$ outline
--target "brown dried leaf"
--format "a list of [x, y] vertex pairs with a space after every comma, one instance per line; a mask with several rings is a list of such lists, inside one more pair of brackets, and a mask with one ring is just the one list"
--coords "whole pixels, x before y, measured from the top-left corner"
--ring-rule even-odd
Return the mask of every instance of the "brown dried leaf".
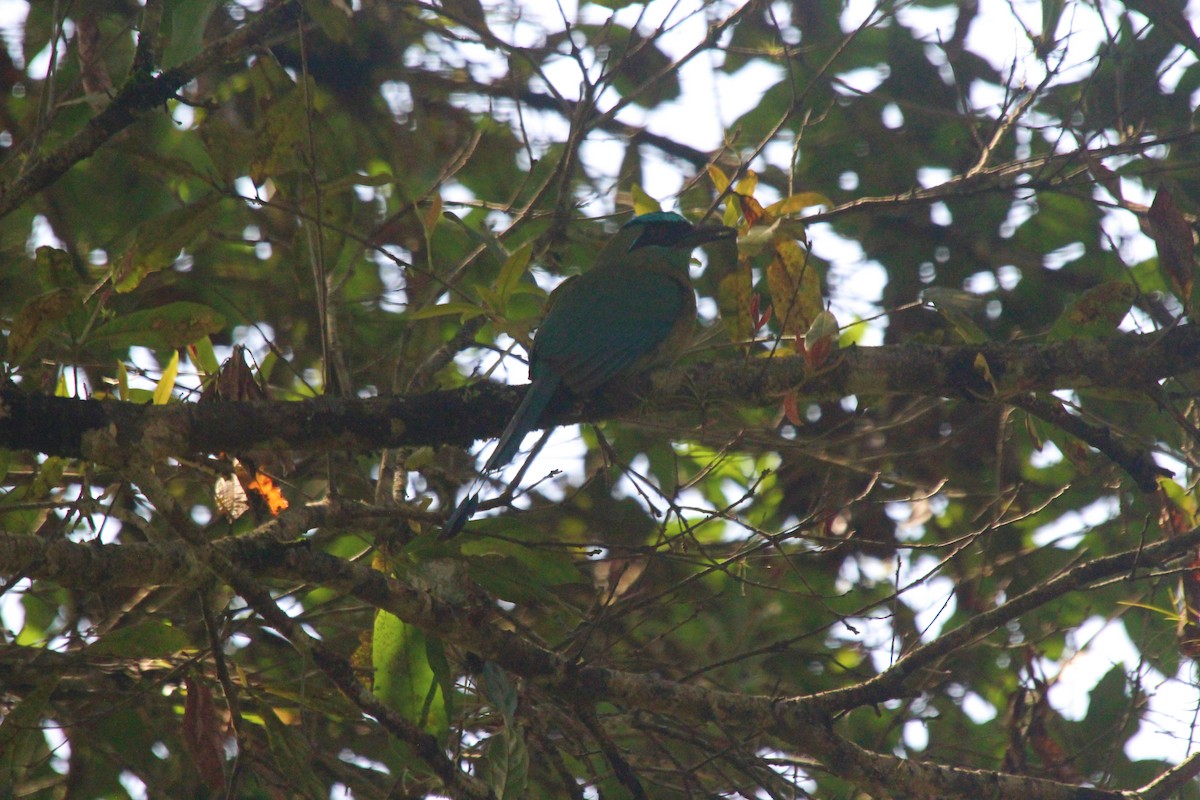
[[1160, 270], [1167, 278], [1185, 310], [1189, 310], [1194, 281], [1196, 262], [1194, 250], [1195, 242], [1192, 228], [1177, 207], [1169, 190], [1163, 186], [1156, 194], [1148, 213], [1149, 231], [1157, 246]]

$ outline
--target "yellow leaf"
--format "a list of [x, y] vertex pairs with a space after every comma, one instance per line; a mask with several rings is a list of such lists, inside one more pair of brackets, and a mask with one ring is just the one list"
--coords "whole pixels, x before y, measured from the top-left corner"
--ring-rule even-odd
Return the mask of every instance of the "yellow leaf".
[[977, 372], [982, 375], [992, 389], [993, 393], [997, 392], [995, 380], [986, 359], [982, 353], [977, 354], [973, 365]]
[[749, 264], [745, 263], [743, 268], [737, 269], [722, 277], [719, 282], [716, 297], [721, 320], [732, 340], [740, 343], [753, 333], [753, 323], [750, 307], [753, 290], [751, 273]]
[[658, 201], [646, 194], [639, 184], [633, 183], [631, 190], [634, 211], [636, 215], [640, 215], [660, 211], [662, 210]]
[[757, 174], [752, 170], [747, 170], [745, 174], [737, 183], [735, 187], [736, 192], [744, 197], [748, 197], [752, 196], [757, 186], [758, 178]]
[[785, 198], [766, 207], [765, 212], [769, 215], [776, 218], [796, 214], [806, 208], [818, 206], [833, 207], [831, 201], [822, 194], [815, 192], [803, 192]]
[[727, 199], [723, 216], [723, 223], [728, 227], [738, 227], [739, 209], [738, 204], [732, 199]]
[[774, 257], [767, 269], [767, 277], [776, 316], [785, 335], [798, 336], [807, 331], [817, 317], [824, 309], [821, 294], [821, 280], [815, 265], [810, 264], [807, 252], [795, 242], [790, 240], [781, 240], [774, 243]]
[[719, 194], [723, 194], [729, 186], [729, 179], [720, 168], [713, 164], [709, 164], [706, 168], [708, 174], [716, 189]]
[[174, 351], [152, 396], [152, 404], [157, 405], [164, 405], [170, 400], [178, 370], [179, 362], [178, 350]]
[[433, 231], [441, 217], [443, 206], [443, 201], [439, 194], [434, 194], [431, 200], [429, 207], [422, 216], [421, 221], [424, 230], [427, 237], [432, 235]]

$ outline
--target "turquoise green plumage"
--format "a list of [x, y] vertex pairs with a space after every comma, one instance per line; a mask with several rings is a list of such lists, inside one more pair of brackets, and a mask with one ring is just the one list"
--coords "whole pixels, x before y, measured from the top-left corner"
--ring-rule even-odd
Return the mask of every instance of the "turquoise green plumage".
[[[505, 465], [514, 457], [527, 433], [542, 426], [542, 413], [560, 390], [582, 396], [619, 377], [634, 374], [677, 354], [690, 337], [695, 321], [695, 299], [688, 275], [691, 251], [705, 242], [736, 236], [735, 230], [722, 226], [696, 226], [674, 212], [656, 212], [639, 216], [626, 223], [597, 256], [593, 268], [564, 282], [551, 296], [548, 312], [538, 331], [530, 355], [530, 386], [482, 470], [486, 473]], [[448, 518], [440, 538], [456, 536], [479, 504], [476, 486]]]

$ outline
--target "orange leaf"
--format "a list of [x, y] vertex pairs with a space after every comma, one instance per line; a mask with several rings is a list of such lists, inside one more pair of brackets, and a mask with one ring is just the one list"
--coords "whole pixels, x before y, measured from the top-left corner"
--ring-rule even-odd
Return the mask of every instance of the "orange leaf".
[[287, 509], [289, 505], [280, 488], [263, 471], [257, 471], [253, 480], [246, 487], [248, 491], [255, 491], [265, 500], [272, 516], [277, 516], [282, 511]]

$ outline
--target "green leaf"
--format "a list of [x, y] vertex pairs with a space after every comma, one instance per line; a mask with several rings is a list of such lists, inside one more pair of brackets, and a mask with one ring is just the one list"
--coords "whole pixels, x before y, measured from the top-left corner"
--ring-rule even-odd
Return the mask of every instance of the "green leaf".
[[470, 303], [460, 302], [453, 302], [424, 307], [407, 315], [410, 320], [418, 320], [434, 318], [444, 316], [461, 315], [464, 321], [482, 314], [483, 310], [477, 306]]
[[986, 342], [988, 337], [973, 321], [971, 314], [983, 306], [984, 300], [977, 295], [958, 289], [946, 287], [931, 287], [921, 292], [921, 300], [926, 303], [932, 305], [939, 315], [947, 321], [963, 342], [970, 344]]
[[74, 311], [82, 307], [78, 296], [70, 289], [57, 289], [50, 292], [34, 297], [25, 304], [17, 314], [11, 325], [8, 341], [8, 351], [12, 362], [18, 364], [31, 355], [34, 347], [56, 329], [59, 323]]
[[208, 336], [202, 336], [190, 345], [189, 351], [195, 359], [196, 365], [205, 377], [216, 375], [220, 369], [220, 365], [215, 353], [211, 340]]
[[116, 319], [100, 327], [92, 333], [87, 342], [92, 349], [109, 353], [123, 351], [132, 346], [143, 346], [153, 349], [177, 348], [182, 347], [202, 337], [216, 333], [224, 328], [225, 318], [209, 306], [190, 302], [177, 302], [156, 308], [132, 313]]
[[256, 134], [254, 155], [249, 164], [250, 175], [255, 184], [261, 184], [268, 178], [276, 177], [297, 170], [299, 166], [296, 154], [307, 140], [307, 121], [311, 115], [306, 96], [311, 97], [317, 90], [310, 78], [307, 92], [296, 86], [291, 87], [275, 98]]
[[532, 243], [526, 243], [511, 254], [506, 260], [497, 278], [495, 285], [496, 294], [501, 306], [498, 310], [502, 311], [511, 295], [528, 269], [532, 253]]
[[205, 32], [212, 13], [223, 5], [222, 0], [168, 0], [164, 4], [164, 13], [162, 30], [167, 42], [163, 51], [162, 66], [168, 68], [176, 66], [196, 55], [203, 49]]
[[1137, 290], [1132, 284], [1122, 281], [1114, 281], [1101, 284], [1088, 290], [1065, 310], [1051, 328], [1050, 339], [1097, 338], [1115, 333], [1137, 297]]
[[[0, 722], [0, 754], [14, 752], [13, 744], [19, 736], [30, 734], [40, 735], [40, 722], [44, 717], [51, 696], [62, 676], [51, 674], [42, 679], [33, 690], [28, 692], [15, 707], [10, 708]], [[5, 776], [13, 774], [6, 770]], [[5, 764], [9, 768], [17, 766]]]
[[500, 711], [507, 724], [511, 725], [515, 716], [519, 700], [516, 688], [503, 669], [493, 662], [489, 661], [484, 664], [483, 674], [485, 692], [489, 702]]
[[462, 554], [470, 556], [500, 558], [516, 562], [527, 577], [546, 585], [559, 585], [589, 582], [570, 557], [560, 552], [530, 548], [516, 542], [483, 537], [464, 542], [461, 547]]
[[507, 726], [489, 739], [484, 749], [482, 776], [484, 780], [498, 800], [515, 800], [527, 797], [529, 762], [528, 749], [523, 736], [514, 726]]
[[111, 631], [87, 647], [88, 656], [112, 656], [124, 658], [139, 659], [164, 658], [186, 648], [189, 644], [187, 635], [177, 628], [155, 621], [146, 621]]
[[383, 702], [407, 719], [444, 740], [450, 727], [441, 686], [430, 664], [424, 632], [387, 612], [377, 611], [375, 618], [372, 642], [372, 662], [374, 678], [374, 692]]
[[351, 7], [343, 0], [301, 0], [301, 4], [307, 16], [312, 19], [329, 39], [335, 42], [345, 43], [349, 41], [353, 14]]
[[328, 790], [311, 768], [311, 744], [298, 727], [285, 725], [272, 708], [266, 707], [261, 715], [268, 748], [275, 767], [284, 769], [289, 778], [289, 793], [296, 792], [298, 796], [314, 800], [328, 800]]
[[63, 250], [44, 245], [37, 248], [35, 257], [37, 274], [40, 282], [47, 288], [69, 288], [78, 284], [83, 276], [76, 268], [74, 259], [71, 254]]
[[181, 251], [200, 234], [209, 232], [218, 214], [218, 196], [210, 195], [200, 201], [148, 220], [139, 225], [130, 242], [114, 261], [112, 283], [117, 292], [129, 292], [136, 288], [147, 275], [173, 266]]

